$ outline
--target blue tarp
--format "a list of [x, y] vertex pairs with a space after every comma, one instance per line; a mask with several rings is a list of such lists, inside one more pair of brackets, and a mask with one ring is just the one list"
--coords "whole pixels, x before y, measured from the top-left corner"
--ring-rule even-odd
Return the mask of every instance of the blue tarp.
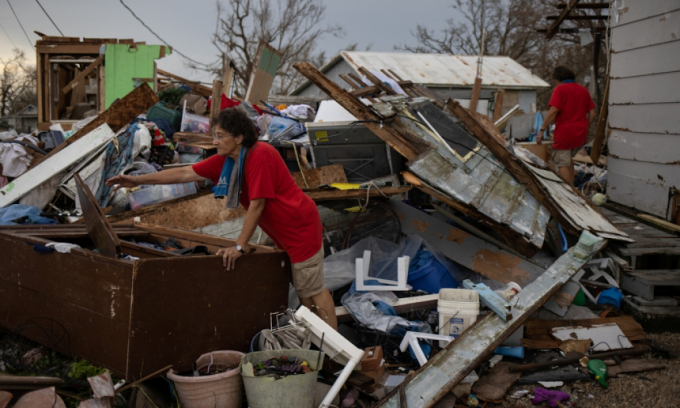
[[20, 224], [57, 224], [56, 220], [40, 216], [41, 211], [36, 207], [29, 206], [18, 204], [14, 204], [4, 208], [0, 208], [0, 225], [18, 225], [17, 220], [24, 219]]

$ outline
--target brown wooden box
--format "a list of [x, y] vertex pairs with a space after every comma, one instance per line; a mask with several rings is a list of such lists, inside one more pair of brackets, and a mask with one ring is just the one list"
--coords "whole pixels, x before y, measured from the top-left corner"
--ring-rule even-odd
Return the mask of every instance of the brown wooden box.
[[83, 225], [23, 226], [0, 227], [0, 324], [6, 328], [63, 353], [80, 357], [107, 368], [128, 381], [139, 378], [172, 363], [177, 371], [190, 370], [192, 363], [203, 353], [215, 350], [235, 350], [247, 352], [253, 335], [270, 325], [270, 312], [280, 312], [287, 307], [290, 276], [290, 262], [286, 253], [263, 247], [238, 259], [235, 269], [228, 271], [223, 267], [221, 257], [200, 255], [182, 256], [148, 248], [128, 241], [161, 241], [173, 237], [184, 246], [206, 245], [213, 254], [220, 247], [234, 246], [234, 241], [193, 232], [171, 228], [129, 224], [113, 226], [122, 242], [121, 252], [141, 258], [135, 261], [110, 258], [88, 249], [75, 249], [70, 253], [38, 253], [30, 243], [44, 244], [55, 241], [76, 243], [85, 248], [92, 245]]

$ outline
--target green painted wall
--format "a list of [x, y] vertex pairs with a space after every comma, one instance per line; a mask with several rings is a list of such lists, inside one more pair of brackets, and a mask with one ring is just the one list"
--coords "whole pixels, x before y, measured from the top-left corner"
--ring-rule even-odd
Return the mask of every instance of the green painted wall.
[[[165, 55], [169, 55], [171, 52], [169, 48], [161, 45], [137, 45], [136, 47], [125, 44], [107, 44], [105, 55], [105, 110], [117, 99], [124, 97], [133, 90], [135, 86], [135, 82], [134, 78], [154, 78], [154, 61], [160, 58], [161, 47], [165, 47]], [[147, 82], [154, 90], [154, 82]]]

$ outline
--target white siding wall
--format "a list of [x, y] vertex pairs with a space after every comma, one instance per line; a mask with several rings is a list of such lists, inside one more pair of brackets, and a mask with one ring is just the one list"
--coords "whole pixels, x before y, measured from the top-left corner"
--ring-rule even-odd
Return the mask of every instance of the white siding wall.
[[680, 189], [680, 0], [616, 0], [613, 7], [619, 9], [618, 22], [613, 10], [612, 33], [611, 78], [609, 104], [609, 126], [611, 130], [609, 141], [609, 176], [607, 192], [612, 201], [665, 218], [669, 217], [669, 200], [672, 188]]

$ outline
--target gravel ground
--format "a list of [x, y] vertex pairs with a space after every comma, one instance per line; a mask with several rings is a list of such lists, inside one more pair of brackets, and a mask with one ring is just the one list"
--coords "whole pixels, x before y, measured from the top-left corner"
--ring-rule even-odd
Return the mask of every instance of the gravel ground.
[[[664, 407], [680, 407], [680, 334], [674, 333], [648, 333], [647, 338], [672, 348], [671, 358], [661, 360], [648, 354], [635, 358], [644, 358], [660, 360], [665, 362], [667, 366], [664, 370], [625, 374], [607, 380], [609, 387], [605, 390], [595, 380], [566, 383], [559, 390], [571, 396], [570, 404], [564, 404], [565, 407], [603, 408]], [[489, 407], [501, 407], [505, 408], [549, 406], [546, 402], [534, 406], [527, 396], [516, 399], [510, 396], [520, 390], [529, 390], [531, 395], [538, 385], [516, 385], [510, 389], [501, 405], [490, 404]]]

